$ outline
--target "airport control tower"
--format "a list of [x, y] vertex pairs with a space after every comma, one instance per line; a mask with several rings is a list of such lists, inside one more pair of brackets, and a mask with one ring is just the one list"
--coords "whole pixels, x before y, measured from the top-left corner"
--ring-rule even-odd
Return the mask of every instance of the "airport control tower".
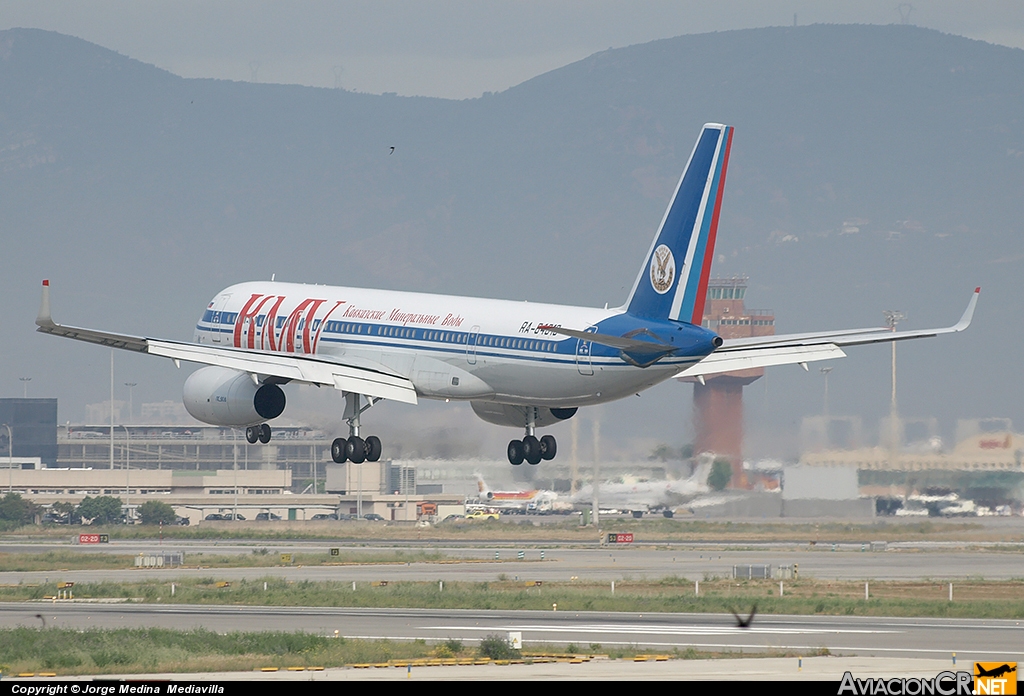
[[[742, 388], [764, 375], [763, 367], [715, 375], [705, 376], [703, 383], [694, 378], [685, 378], [681, 381], [694, 382], [695, 453], [712, 452], [717, 456], [728, 459], [732, 464], [733, 474], [730, 487], [747, 488], [750, 484], [742, 468], [743, 417]], [[723, 339], [731, 339], [775, 335], [774, 312], [770, 310], [753, 310], [745, 308], [744, 298], [748, 283], [748, 277], [737, 276], [729, 278], [714, 278], [709, 281], [703, 326], [717, 332]]]

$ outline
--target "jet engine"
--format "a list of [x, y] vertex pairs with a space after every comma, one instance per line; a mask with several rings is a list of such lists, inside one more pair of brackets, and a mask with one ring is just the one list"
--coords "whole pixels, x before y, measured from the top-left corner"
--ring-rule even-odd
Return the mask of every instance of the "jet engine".
[[528, 421], [529, 410], [534, 410], [535, 427], [546, 427], [568, 419], [576, 414], [578, 408], [553, 408], [510, 405], [491, 402], [473, 401], [471, 405], [475, 414], [483, 420], [496, 425], [524, 428]]
[[194, 418], [212, 425], [243, 427], [259, 424], [277, 417], [284, 411], [286, 400], [283, 390], [276, 384], [257, 384], [250, 374], [222, 367], [211, 366], [201, 368], [188, 377], [183, 387], [183, 400], [185, 408]]

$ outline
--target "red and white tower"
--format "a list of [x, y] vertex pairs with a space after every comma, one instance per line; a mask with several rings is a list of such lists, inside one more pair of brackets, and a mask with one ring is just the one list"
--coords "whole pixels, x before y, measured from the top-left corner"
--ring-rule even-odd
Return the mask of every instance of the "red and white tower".
[[[751, 486], [742, 468], [743, 420], [742, 388], [764, 375], [763, 367], [703, 377], [703, 383], [695, 378], [683, 378], [682, 381], [694, 382], [695, 455], [707, 452], [730, 461], [733, 471], [730, 487], [746, 488]], [[738, 276], [730, 278], [713, 278], [709, 283], [702, 325], [716, 332], [724, 339], [733, 339], [774, 335], [774, 312], [770, 310], [753, 310], [745, 308], [744, 299], [748, 281], [748, 277]]]

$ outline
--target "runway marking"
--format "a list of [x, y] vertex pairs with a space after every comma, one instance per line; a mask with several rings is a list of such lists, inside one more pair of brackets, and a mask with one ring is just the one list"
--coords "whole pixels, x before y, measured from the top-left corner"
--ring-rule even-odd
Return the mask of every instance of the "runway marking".
[[904, 632], [893, 630], [788, 628], [768, 628], [754, 627], [743, 629], [733, 626], [682, 626], [642, 625], [574, 624], [561, 626], [547, 625], [516, 624], [512, 625], [482, 627], [458, 626], [420, 626], [422, 630], [457, 631], [530, 631], [546, 633], [554, 633], [637, 634], [670, 635], [728, 635], [751, 634], [769, 635], [830, 634], [891, 634]]

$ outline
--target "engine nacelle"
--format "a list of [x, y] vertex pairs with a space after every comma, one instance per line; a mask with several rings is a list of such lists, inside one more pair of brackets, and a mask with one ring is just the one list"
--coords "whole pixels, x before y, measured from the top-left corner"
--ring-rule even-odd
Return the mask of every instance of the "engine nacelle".
[[578, 408], [557, 408], [520, 406], [481, 401], [472, 401], [471, 405], [474, 412], [483, 420], [493, 424], [521, 428], [526, 426], [530, 409], [535, 409], [535, 427], [546, 427], [568, 419], [576, 414]]
[[255, 384], [250, 374], [226, 368], [211, 366], [199, 369], [187, 378], [183, 390], [183, 400], [186, 410], [196, 419], [212, 425], [243, 427], [259, 424], [280, 416], [287, 404], [283, 390], [277, 384]]

